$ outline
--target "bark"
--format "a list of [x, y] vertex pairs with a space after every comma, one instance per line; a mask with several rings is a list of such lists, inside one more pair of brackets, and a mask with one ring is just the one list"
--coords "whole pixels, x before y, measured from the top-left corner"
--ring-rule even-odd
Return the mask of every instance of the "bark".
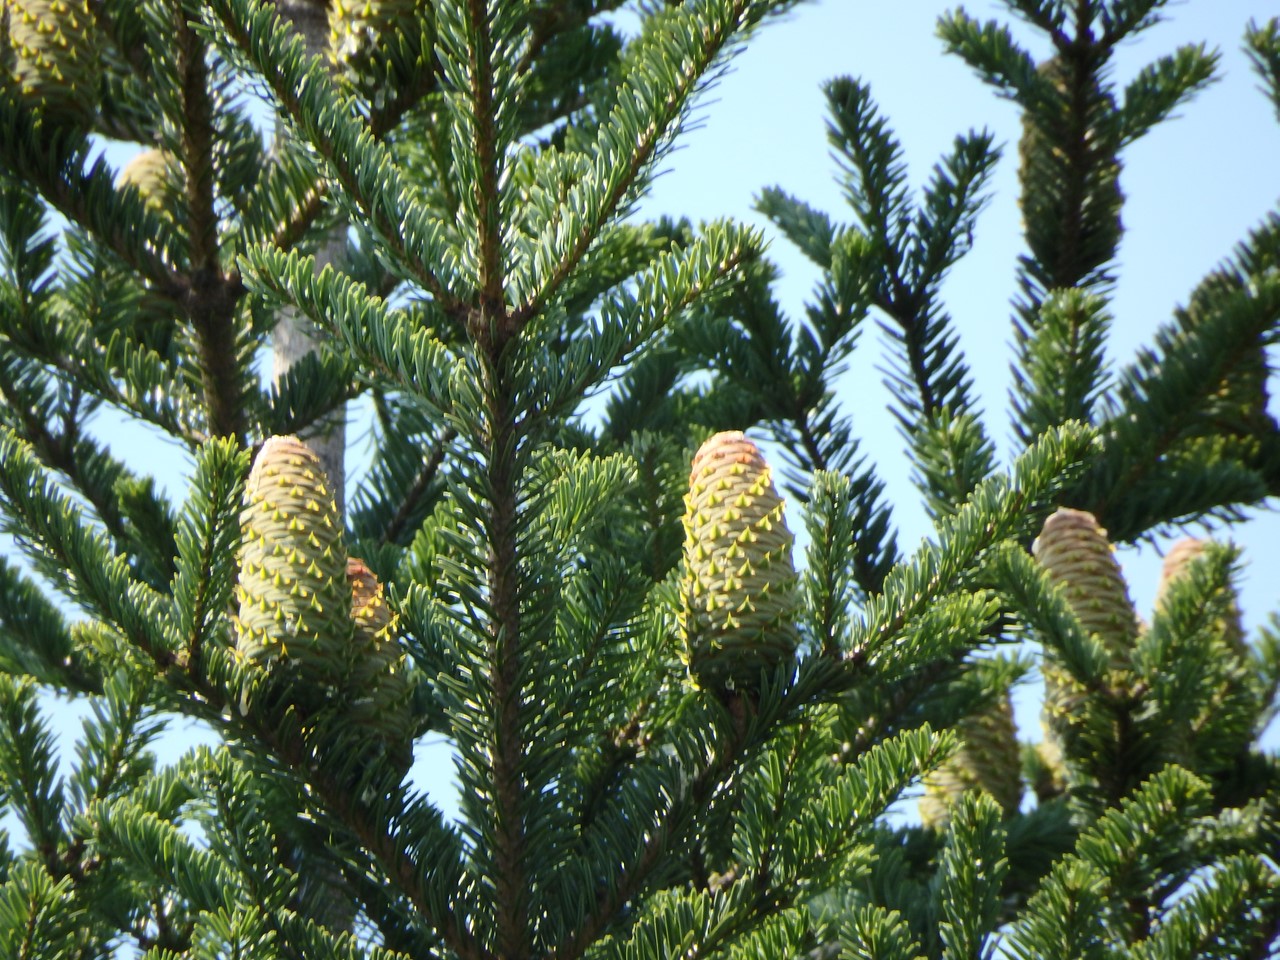
[[[346, 411], [344, 405], [316, 424], [301, 438], [316, 452], [327, 474], [340, 516], [345, 517], [345, 473]], [[301, 359], [315, 350], [321, 334], [308, 319], [290, 309], [280, 311], [274, 331], [273, 350], [273, 378], [277, 383]], [[328, 4], [325, 0], [277, 0], [276, 6], [282, 17], [298, 31], [310, 53], [323, 56], [327, 50], [329, 37]], [[317, 271], [330, 263], [340, 270], [346, 247], [346, 225], [336, 226], [316, 252]]]

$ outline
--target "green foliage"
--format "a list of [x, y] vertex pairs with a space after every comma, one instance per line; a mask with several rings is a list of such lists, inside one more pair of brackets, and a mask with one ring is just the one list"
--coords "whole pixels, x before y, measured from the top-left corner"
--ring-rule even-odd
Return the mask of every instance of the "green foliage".
[[1000, 824], [1001, 810], [987, 794], [970, 794], [963, 798], [951, 814], [950, 829], [942, 859], [941, 883], [939, 887], [939, 912], [944, 918], [939, 933], [944, 945], [944, 957], [981, 959], [986, 937], [993, 932], [999, 916], [998, 893], [1008, 866], [1003, 857], [1005, 836]]
[[[1178, 524], [1232, 522], [1280, 489], [1280, 455], [1266, 390], [1280, 312], [1280, 217], [1273, 210], [1132, 359], [1110, 365], [1125, 150], [1216, 79], [1218, 54], [1193, 44], [1156, 58], [1120, 86], [1113, 56], [1164, 14], [1161, 0], [1006, 0], [1019, 28], [953, 11], [937, 27], [943, 42], [1020, 111], [1018, 171], [1023, 223], [1006, 457], [945, 303], [946, 278], [972, 247], [1000, 153], [988, 131], [961, 132], [915, 188], [902, 144], [863, 79], [839, 76], [825, 85], [830, 140], [849, 212], [843, 221], [779, 187], [763, 188], [756, 207], [819, 271], [809, 302], [794, 316], [778, 302], [762, 233], [736, 223], [638, 222], [632, 213], [703, 93], [755, 29], [794, 6], [790, 0], [337, 2], [320, 51], [263, 0], [7, 1], [0, 60], [0, 525], [19, 549], [0, 562], [0, 809], [14, 829], [0, 844], [0, 953], [7, 957], [288, 958], [725, 958], [1262, 957], [1277, 949], [1280, 765], [1258, 740], [1279, 709], [1280, 628], [1242, 629], [1235, 591], [1238, 550], [1204, 543], [1169, 576], [1147, 621], [1138, 619], [1105, 537], [1127, 544]], [[894, 527], [907, 492], [887, 489], [838, 386], [869, 317], [885, 332], [884, 378], [931, 533], [904, 557]], [[729, 472], [714, 492], [691, 462], [708, 436], [745, 430], [783, 461], [791, 528], [808, 533], [804, 562], [791, 570], [777, 491]], [[374, 410], [371, 464], [342, 505], [298, 440], [360, 397]], [[183, 502], [172, 503], [136, 451], [95, 440], [103, 411], [161, 436], [195, 465]], [[267, 386], [259, 365], [283, 308], [315, 324], [318, 349]], [[451, 749], [460, 799], [456, 819], [414, 786], [412, 748], [442, 742]], [[1049, 734], [1017, 741], [1005, 705], [1039, 659], [1048, 688]], [[1274, 20], [1244, 33], [1265, 90], [1280, 111], [1280, 28]], [[688, 605], [693, 583], [736, 605], [712, 655]], [[162, 734], [174, 718], [201, 721], [213, 744], [173, 757]], [[101, 136], [129, 143], [161, 167], [115, 173], [99, 154]], [[749, 566], [720, 581], [705, 545], [739, 534]], [[72, 696], [86, 719], [72, 747], [51, 722], [51, 695]], [[1078, 517], [1093, 540], [1053, 550], [1049, 515]], [[945, 800], [943, 817], [902, 818], [923, 785]], [[760, 453], [744, 439], [749, 479], [767, 478]], [[691, 482], [689, 537], [683, 567], [681, 518]], [[294, 460], [266, 476], [283, 443]]]

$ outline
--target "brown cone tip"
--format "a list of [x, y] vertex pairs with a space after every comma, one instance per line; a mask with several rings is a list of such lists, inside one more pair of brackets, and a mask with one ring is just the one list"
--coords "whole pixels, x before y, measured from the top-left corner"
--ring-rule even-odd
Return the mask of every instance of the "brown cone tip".
[[1169, 551], [1164, 559], [1156, 604], [1157, 608], [1161, 605], [1161, 600], [1166, 592], [1169, 584], [1179, 579], [1190, 565], [1197, 559], [1203, 555], [1208, 545], [1208, 541], [1196, 538], [1184, 538], [1176, 543]]
[[690, 479], [691, 485], [706, 473], [719, 472], [736, 464], [748, 465], [755, 470], [763, 470], [768, 467], [756, 444], [739, 431], [725, 431], [716, 434], [706, 440], [697, 451], [692, 461]]

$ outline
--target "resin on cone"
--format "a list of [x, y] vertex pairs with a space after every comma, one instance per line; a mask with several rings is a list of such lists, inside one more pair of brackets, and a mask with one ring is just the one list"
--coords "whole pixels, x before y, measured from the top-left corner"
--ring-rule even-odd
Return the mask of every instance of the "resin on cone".
[[237, 656], [252, 664], [292, 664], [302, 681], [331, 687], [345, 675], [350, 662], [353, 630], [351, 589], [347, 579], [342, 526], [324, 473], [314, 452], [293, 436], [267, 439], [256, 459], [246, 484], [241, 522], [240, 570], [236, 593], [239, 604], [236, 620]]
[[15, 76], [22, 94], [39, 102], [41, 113], [63, 123], [86, 124], [98, 101], [101, 70], [101, 55], [98, 48], [94, 18], [87, 0], [0, 0], [8, 19], [9, 43], [14, 55]]
[[706, 689], [753, 686], [764, 671], [793, 658], [798, 639], [795, 625], [796, 577], [791, 556], [793, 537], [784, 520], [784, 503], [773, 486], [770, 469], [755, 444], [738, 431], [718, 433], [703, 444], [693, 459], [683, 521], [685, 533], [680, 618], [685, 643], [684, 656], [695, 681]]

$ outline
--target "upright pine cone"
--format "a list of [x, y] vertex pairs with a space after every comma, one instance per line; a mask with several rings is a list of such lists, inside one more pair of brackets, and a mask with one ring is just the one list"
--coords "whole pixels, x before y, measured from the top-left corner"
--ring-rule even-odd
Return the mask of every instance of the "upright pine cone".
[[[1045, 290], [1092, 280], [1096, 272], [1114, 256], [1122, 234], [1121, 211], [1124, 198], [1119, 183], [1121, 169], [1114, 98], [1099, 87], [1097, 79], [1076, 76], [1083, 67], [1054, 56], [1040, 64], [1038, 72], [1052, 90], [1034, 110], [1024, 106], [1019, 152], [1020, 205], [1027, 244], [1032, 255], [1028, 266], [1037, 283]], [[1064, 222], [1076, 224], [1075, 231], [1063, 231]]]
[[956, 753], [924, 781], [925, 793], [918, 804], [923, 825], [936, 830], [944, 830], [949, 822], [951, 809], [964, 792], [980, 788], [995, 798], [1007, 817], [1017, 811], [1022, 798], [1021, 751], [1016, 735], [1011, 700], [1007, 691], [986, 708], [962, 720], [956, 727], [963, 740]]
[[154, 210], [162, 210], [166, 208], [164, 192], [169, 175], [171, 157], [163, 151], [156, 149], [149, 149], [141, 152], [132, 158], [120, 172], [117, 178], [117, 186], [122, 187], [131, 185], [137, 188], [147, 206]]
[[348, 670], [353, 632], [351, 588], [348, 583], [342, 525], [317, 456], [294, 436], [267, 439], [256, 459], [245, 487], [238, 586], [237, 655], [246, 662], [271, 667], [290, 664], [298, 681], [325, 690], [335, 687]]
[[[1119, 566], [1105, 532], [1091, 513], [1062, 507], [1047, 519], [1032, 551], [1049, 574], [1051, 581], [1064, 592], [1067, 602], [1084, 629], [1098, 638], [1109, 651], [1112, 671], [1122, 674], [1129, 662], [1129, 656], [1139, 634], [1139, 622]], [[1069, 758], [1073, 727], [1079, 722], [1083, 690], [1050, 650], [1046, 652], [1041, 664], [1045, 687], [1045, 730], [1049, 748], [1045, 756]]]
[[396, 641], [395, 632], [397, 617], [386, 602], [382, 585], [362, 559], [348, 558], [346, 574], [352, 593], [351, 614], [354, 631], [353, 644], [354, 660], [347, 684], [346, 704], [352, 720], [365, 728], [376, 731], [392, 755], [393, 760], [403, 773], [412, 761], [412, 739], [411, 692], [406, 673], [405, 658]]
[[1104, 530], [1090, 513], [1061, 507], [1047, 519], [1040, 535], [1033, 545], [1033, 553], [1049, 574], [1053, 583], [1062, 589], [1071, 608], [1085, 630], [1098, 636], [1111, 653], [1113, 663], [1122, 667], [1138, 635], [1139, 623], [1120, 568]]
[[784, 521], [784, 503], [773, 487], [770, 470], [755, 444], [738, 431], [719, 433], [703, 443], [693, 460], [683, 522], [685, 533], [680, 619], [686, 644], [684, 656], [696, 681], [705, 688], [751, 687], [762, 672], [793, 657], [798, 638], [795, 626], [796, 578], [791, 557], [793, 538]]
[[8, 20], [10, 46], [14, 54], [16, 79], [23, 95], [39, 101], [42, 114], [62, 123], [84, 125], [98, 101], [101, 72], [101, 58], [95, 24], [88, 0], [0, 0]]
[[[1188, 567], [1204, 553], [1210, 541], [1193, 538], [1185, 538], [1176, 543], [1165, 557], [1155, 603], [1157, 613], [1166, 605], [1169, 587], [1188, 573]], [[1234, 653], [1243, 654], [1246, 649], [1244, 631], [1237, 602], [1234, 594], [1228, 601], [1229, 613], [1224, 622], [1219, 625], [1222, 639]]]

